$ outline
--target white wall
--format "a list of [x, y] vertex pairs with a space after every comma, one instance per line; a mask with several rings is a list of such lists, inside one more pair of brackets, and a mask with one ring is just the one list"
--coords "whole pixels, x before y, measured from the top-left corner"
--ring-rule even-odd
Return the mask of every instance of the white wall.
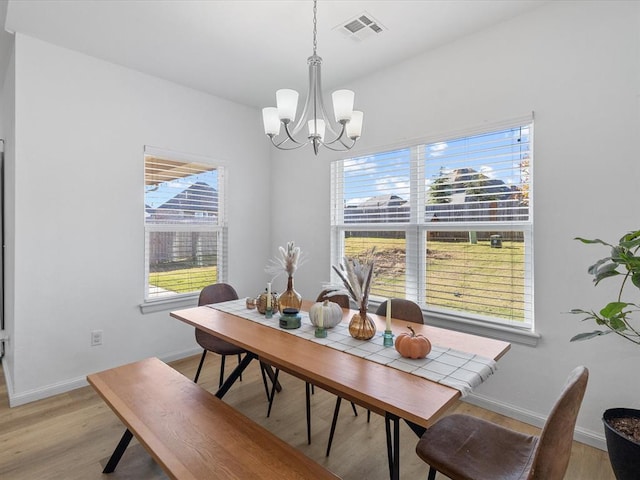
[[[9, 219], [12, 229], [8, 250], [15, 259], [15, 269], [7, 280], [15, 292], [6, 299], [12, 320], [5, 370], [9, 373], [9, 389], [13, 405], [82, 384], [87, 373], [153, 355], [169, 359], [195, 350], [193, 328], [170, 318], [167, 312], [142, 315], [139, 306], [143, 299], [144, 263], [143, 201], [143, 146], [148, 145], [210, 157], [228, 164], [230, 280], [242, 295], [255, 294], [264, 282], [253, 275], [256, 265], [262, 265], [269, 254], [267, 211], [270, 192], [265, 178], [268, 174], [268, 147], [265, 142], [247, 142], [245, 136], [260, 138], [260, 118], [255, 109], [248, 108], [151, 77], [25, 36], [16, 34], [15, 156], [14, 203]], [[90, 330], [103, 329], [103, 346], [90, 347]]]
[[[380, 148], [412, 138], [444, 134], [513, 118], [535, 111], [534, 217], [535, 221], [535, 323], [542, 337], [536, 348], [515, 344], [499, 365], [499, 372], [479, 388], [475, 401], [517, 417], [539, 424], [548, 412], [571, 368], [582, 363], [590, 369], [590, 381], [579, 419], [578, 438], [602, 447], [601, 414], [605, 408], [619, 406], [640, 408], [640, 385], [637, 370], [640, 348], [612, 336], [581, 343], [568, 343], [571, 336], [594, 326], [580, 323], [577, 317], [563, 313], [575, 307], [599, 308], [610, 299], [613, 289], [601, 284], [595, 291], [585, 269], [608, 251], [582, 245], [572, 239], [576, 236], [599, 237], [614, 241], [629, 230], [639, 228], [637, 192], [640, 185], [640, 162], [637, 151], [640, 140], [639, 92], [640, 88], [640, 4], [636, 2], [551, 2], [534, 11], [351, 84], [356, 93], [356, 103], [365, 113], [365, 126], [359, 151]], [[273, 246], [294, 239], [312, 258], [296, 275], [296, 289], [305, 296], [313, 296], [329, 276], [329, 159], [335, 156], [324, 152], [316, 158], [308, 153], [277, 153], [272, 178], [290, 178], [286, 187], [273, 190], [273, 209], [276, 213], [273, 226]], [[282, 214], [290, 205], [291, 214]]]
[[[5, 180], [4, 191], [2, 192], [5, 212], [13, 211], [14, 201], [14, 179], [15, 112], [15, 56], [11, 54], [3, 83], [2, 94], [2, 111], [3, 137], [5, 141], [5, 149], [4, 170]], [[5, 242], [8, 246], [5, 250], [4, 269], [5, 279], [13, 278], [15, 263], [13, 256], [13, 223], [15, 216], [11, 215], [4, 218], [5, 230]], [[4, 322], [5, 332], [12, 332], [14, 328], [13, 304], [8, 304], [8, 299], [13, 298], [14, 294], [13, 283], [5, 281], [4, 288]], [[6, 342], [2, 364], [4, 368], [8, 384], [13, 375], [13, 351]]]
[[[296, 276], [296, 289], [307, 297], [315, 295], [329, 275], [329, 160], [333, 155], [304, 152], [279, 153], [269, 150], [255, 111], [17, 34], [15, 62], [15, 152], [8, 156], [12, 207], [7, 251], [12, 261], [6, 306], [11, 315], [9, 351], [3, 362], [14, 404], [81, 383], [86, 373], [150, 355], [178, 356], [194, 347], [192, 330], [170, 319], [167, 313], [141, 315], [143, 264], [142, 199], [142, 146], [146, 144], [218, 158], [230, 164], [230, 280], [243, 296], [258, 293], [267, 277], [258, 273], [279, 245], [294, 239], [310, 256]], [[579, 434], [588, 441], [602, 439], [601, 412], [609, 406], [640, 407], [640, 385], [637, 381], [638, 348], [612, 337], [574, 344], [567, 339], [587, 326], [565, 312], [574, 307], [598, 307], [614, 289], [593, 288], [585, 267], [607, 253], [571, 240], [577, 235], [615, 239], [628, 230], [637, 228], [637, 194], [640, 171], [636, 150], [640, 134], [638, 95], [640, 86], [640, 5], [636, 2], [550, 2], [537, 10], [353, 83], [359, 105], [365, 112], [365, 127], [360, 152], [427, 135], [444, 134], [536, 112], [534, 185], [536, 330], [543, 336], [536, 348], [513, 345], [496, 374], [478, 390], [477, 401], [521, 418], [539, 421], [546, 415], [571, 367], [585, 363], [592, 375], [579, 420]], [[104, 329], [104, 346], [89, 347], [89, 331]], [[14, 131], [3, 110], [7, 138]]]

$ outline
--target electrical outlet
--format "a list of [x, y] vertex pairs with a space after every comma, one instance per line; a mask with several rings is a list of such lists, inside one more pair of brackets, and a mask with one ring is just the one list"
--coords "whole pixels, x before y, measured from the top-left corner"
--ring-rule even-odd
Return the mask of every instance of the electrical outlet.
[[93, 330], [91, 333], [91, 346], [95, 346], [102, 345], [103, 334], [103, 330]]

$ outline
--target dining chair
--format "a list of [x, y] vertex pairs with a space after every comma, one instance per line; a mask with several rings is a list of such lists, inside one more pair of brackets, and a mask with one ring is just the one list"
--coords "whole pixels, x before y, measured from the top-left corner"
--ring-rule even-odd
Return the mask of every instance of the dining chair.
[[[423, 313], [419, 305], [410, 300], [398, 298], [390, 299], [392, 316], [396, 320], [402, 320], [410, 322], [423, 324], [424, 320]], [[329, 456], [342, 399], [338, 395], [336, 402], [326, 453], [326, 456]], [[386, 316], [387, 305], [387, 301], [383, 301], [378, 307], [375, 314], [381, 316]], [[370, 422], [370, 410], [367, 410], [367, 422]], [[354, 413], [356, 410], [352, 402]]]
[[[197, 383], [208, 351], [221, 355], [221, 361], [219, 379], [219, 388], [223, 385], [224, 381], [225, 360], [227, 355], [237, 355], [239, 364], [245, 350], [205, 332], [195, 328], [195, 337], [198, 344], [204, 349], [194, 379], [194, 383]], [[224, 283], [217, 283], [206, 286], [200, 293], [198, 301], [198, 306], [208, 305], [238, 299], [238, 295], [235, 289], [231, 285]], [[260, 361], [261, 372], [267, 398], [269, 401], [270, 395], [269, 388], [267, 382], [267, 375], [274, 383], [274, 390], [280, 391], [281, 387], [277, 380], [274, 381], [274, 374], [271, 366]], [[238, 379], [242, 381], [242, 375]]]
[[[337, 304], [343, 308], [350, 308], [349, 296], [345, 294], [336, 294], [330, 295], [331, 293], [337, 291], [332, 289], [325, 289], [316, 297], [316, 302], [322, 302], [326, 300]], [[307, 436], [308, 444], [311, 444], [311, 428], [310, 395], [314, 393], [314, 385], [307, 381], [305, 387], [306, 406]], [[274, 396], [272, 391], [269, 400], [267, 416], [269, 418]], [[352, 402], [352, 407], [355, 415], [357, 416], [357, 411], [355, 406]], [[276, 381], [279, 371], [280, 370], [276, 369]]]
[[[237, 355], [240, 363], [242, 354], [246, 353], [245, 350], [201, 330], [195, 328], [195, 335], [196, 341], [203, 349], [203, 351], [196, 374], [193, 381], [197, 383], [199, 377], [208, 351], [221, 355], [221, 359], [219, 381], [219, 387], [221, 387], [224, 381], [225, 360], [227, 355]], [[235, 289], [231, 285], [224, 283], [217, 283], [206, 286], [200, 293], [198, 301], [198, 306], [213, 304], [238, 299], [238, 295]]]
[[324, 300], [328, 300], [332, 302], [337, 304], [343, 308], [350, 308], [350, 302], [348, 294], [331, 294], [337, 290], [329, 289], [325, 289], [317, 296], [316, 302], [323, 302]]
[[588, 369], [581, 365], [571, 372], [561, 393], [545, 423], [540, 436], [524, 434], [469, 415], [453, 414], [441, 419], [423, 434], [416, 447], [417, 455], [430, 466], [428, 480], [434, 480], [437, 471], [454, 480], [487, 480], [502, 479], [525, 480], [563, 480], [570, 458], [576, 420], [587, 385]]

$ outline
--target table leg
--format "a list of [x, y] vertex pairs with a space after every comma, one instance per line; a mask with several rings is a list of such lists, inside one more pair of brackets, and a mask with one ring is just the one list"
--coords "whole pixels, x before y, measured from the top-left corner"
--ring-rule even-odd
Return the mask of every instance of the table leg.
[[410, 427], [413, 432], [420, 438], [425, 433], [426, 429], [426, 428], [412, 422], [405, 419], [406, 424]]
[[305, 382], [306, 388], [305, 387], [306, 407], [307, 432], [308, 445], [312, 444], [311, 443], [311, 419], [310, 404], [310, 400], [311, 386], [309, 382]]
[[[385, 415], [385, 420], [387, 443], [387, 449], [389, 465], [390, 477], [391, 480], [399, 480], [399, 458], [400, 454], [399, 449], [399, 417], [388, 412]], [[393, 420], [393, 439], [391, 432], [391, 423]]]
[[223, 384], [218, 390], [215, 395], [216, 397], [221, 399], [228, 391], [235, 382], [241, 375], [242, 373], [253, 360], [258, 358], [256, 355], [250, 352], [247, 352], [242, 360], [226, 379]]
[[124, 433], [106, 465], [103, 471], [104, 474], [112, 473], [115, 469], [117, 465], [125, 451], [133, 436], [132, 432], [127, 428]]

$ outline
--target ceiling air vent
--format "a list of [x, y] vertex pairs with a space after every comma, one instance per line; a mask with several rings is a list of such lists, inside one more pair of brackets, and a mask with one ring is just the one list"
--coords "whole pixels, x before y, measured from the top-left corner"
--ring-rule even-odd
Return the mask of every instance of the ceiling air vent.
[[338, 30], [348, 37], [356, 41], [362, 41], [366, 39], [382, 32], [385, 28], [369, 14], [366, 11], [354, 17], [334, 28], [334, 30]]

